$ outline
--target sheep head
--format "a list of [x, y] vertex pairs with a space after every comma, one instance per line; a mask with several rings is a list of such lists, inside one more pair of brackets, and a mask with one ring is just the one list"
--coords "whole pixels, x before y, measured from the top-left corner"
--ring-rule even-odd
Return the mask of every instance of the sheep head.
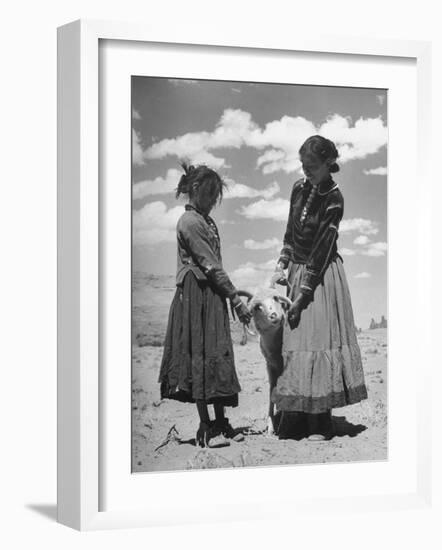
[[273, 288], [260, 289], [253, 295], [246, 291], [239, 291], [238, 295], [248, 297], [248, 306], [253, 318], [257, 330], [260, 334], [278, 329], [282, 324], [286, 312], [292, 304], [290, 299], [279, 294]]

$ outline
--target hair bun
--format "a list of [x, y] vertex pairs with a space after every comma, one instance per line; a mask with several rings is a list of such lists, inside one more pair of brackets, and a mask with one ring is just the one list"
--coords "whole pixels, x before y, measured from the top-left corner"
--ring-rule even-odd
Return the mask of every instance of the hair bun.
[[330, 165], [329, 170], [330, 171], [328, 172], [333, 173], [339, 172], [340, 168], [338, 164], [335, 162], [334, 162]]

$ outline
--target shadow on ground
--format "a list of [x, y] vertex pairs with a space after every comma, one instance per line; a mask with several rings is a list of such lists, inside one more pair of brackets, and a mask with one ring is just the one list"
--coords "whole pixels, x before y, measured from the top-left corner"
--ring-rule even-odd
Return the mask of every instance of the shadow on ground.
[[346, 420], [346, 417], [342, 416], [332, 416], [333, 423], [335, 432], [335, 437], [342, 437], [344, 436], [355, 437], [367, 429], [367, 426], [360, 424], [354, 424]]
[[[299, 441], [309, 436], [309, 431], [308, 426], [307, 415], [303, 413], [284, 413], [281, 417], [278, 429], [279, 439], [293, 439]], [[332, 416], [333, 430], [333, 435], [332, 439], [348, 436], [352, 438], [355, 437], [367, 429], [367, 426], [360, 424], [354, 424], [348, 421], [345, 416]]]

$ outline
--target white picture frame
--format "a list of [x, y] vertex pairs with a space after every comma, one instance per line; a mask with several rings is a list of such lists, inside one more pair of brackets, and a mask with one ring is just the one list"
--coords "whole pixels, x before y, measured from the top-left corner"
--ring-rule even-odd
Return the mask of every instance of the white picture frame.
[[[172, 35], [158, 28], [126, 23], [94, 21], [76, 21], [60, 28], [58, 32], [58, 522], [82, 530], [122, 527], [147, 526], [177, 522], [214, 521], [216, 511], [194, 502], [180, 513], [179, 506], [166, 515], [167, 503], [151, 502], [143, 508], [123, 505], [104, 511], [99, 485], [103, 483], [101, 422], [102, 406], [100, 335], [102, 319], [100, 313], [102, 269], [100, 243], [100, 176], [99, 172], [100, 136], [99, 54], [100, 40], [124, 41], [129, 49], [134, 43], [168, 44], [175, 47], [228, 48], [231, 54], [249, 49], [278, 53], [297, 52], [352, 56], [377, 56], [383, 58], [411, 58], [416, 64], [417, 102], [417, 155], [422, 182], [429, 182], [429, 127], [431, 114], [430, 91], [430, 44], [426, 42], [375, 40], [338, 36], [313, 39], [299, 33], [268, 42], [264, 36], [253, 36], [253, 30], [237, 37], [210, 29], [210, 34], [202, 30], [189, 36], [186, 29]], [[427, 360], [420, 365], [420, 377], [416, 384], [416, 490], [331, 498], [320, 496], [295, 502], [289, 495], [285, 500], [292, 512], [309, 513], [327, 508], [332, 501], [342, 510], [358, 508], [365, 511], [396, 508], [427, 506], [431, 499], [430, 435], [428, 418], [431, 404], [424, 389], [430, 385], [431, 350], [428, 345], [431, 340], [431, 244], [430, 223], [431, 185], [426, 184], [419, 187], [420, 204], [416, 214], [419, 227], [419, 243], [427, 243], [419, 249], [419, 289], [415, 300], [423, 323], [419, 328], [422, 346], [427, 345]], [[275, 496], [263, 494], [241, 500], [222, 515], [223, 520], [270, 517], [264, 502], [275, 502]], [[221, 484], [229, 475], [246, 477], [250, 480], [260, 472], [256, 471], [204, 472], [204, 476], [216, 476]], [[155, 474], [176, 484], [185, 484], [183, 474]]]

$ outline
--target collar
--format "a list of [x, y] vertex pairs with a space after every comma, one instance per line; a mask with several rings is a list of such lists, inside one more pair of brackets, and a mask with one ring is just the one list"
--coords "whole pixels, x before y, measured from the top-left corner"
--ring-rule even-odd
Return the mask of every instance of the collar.
[[188, 211], [194, 211], [201, 215], [208, 223], [210, 223], [214, 224], [214, 220], [210, 217], [210, 215], [204, 213], [200, 210], [194, 206], [188, 203], [186, 204], [185, 205], [185, 210]]
[[204, 217], [206, 217], [206, 215], [201, 211], [194, 206], [188, 203], [189, 204], [185, 204], [185, 210], [189, 211], [192, 210], [198, 213]]
[[[338, 184], [332, 179], [331, 175], [328, 179], [322, 182], [318, 185], [317, 194], [319, 196], [324, 196], [328, 194], [334, 190], [338, 188]], [[303, 188], [311, 191], [312, 185], [309, 180], [305, 180], [303, 184]]]

